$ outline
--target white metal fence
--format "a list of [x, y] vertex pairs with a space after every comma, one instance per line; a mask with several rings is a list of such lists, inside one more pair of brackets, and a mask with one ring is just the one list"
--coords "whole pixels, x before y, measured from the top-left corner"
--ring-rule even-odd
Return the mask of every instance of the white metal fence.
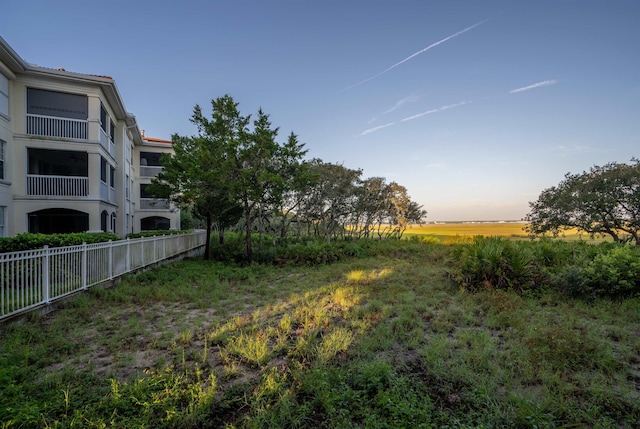
[[58, 299], [125, 274], [174, 256], [203, 249], [206, 232], [201, 231], [192, 233], [123, 240], [56, 248], [48, 248], [0, 254], [0, 320], [46, 305]]

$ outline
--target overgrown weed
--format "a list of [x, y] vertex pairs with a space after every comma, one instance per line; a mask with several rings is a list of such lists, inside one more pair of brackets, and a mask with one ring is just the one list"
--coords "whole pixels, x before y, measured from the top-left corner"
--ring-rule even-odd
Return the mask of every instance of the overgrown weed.
[[[637, 427], [640, 422], [640, 299], [632, 298], [580, 300], [543, 287], [533, 293], [524, 293], [533, 277], [520, 275], [521, 286], [502, 289], [492, 287], [462, 288], [442, 274], [455, 268], [451, 245], [392, 240], [381, 244], [362, 243], [352, 252], [369, 255], [320, 266], [230, 266], [194, 260], [168, 264], [129, 278], [114, 288], [94, 291], [51, 315], [27, 319], [23, 323], [2, 326], [0, 350], [0, 422], [7, 427], [247, 427], [514, 427]], [[546, 243], [530, 256], [554, 265], [569, 258], [564, 247]]]

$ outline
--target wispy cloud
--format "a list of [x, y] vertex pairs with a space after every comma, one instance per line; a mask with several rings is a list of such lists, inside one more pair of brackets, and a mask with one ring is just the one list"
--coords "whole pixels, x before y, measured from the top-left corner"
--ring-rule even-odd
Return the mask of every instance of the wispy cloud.
[[388, 109], [383, 112], [378, 116], [372, 118], [367, 122], [370, 124], [377, 120], [381, 116], [391, 113], [407, 104], [416, 102], [421, 99], [422, 95], [417, 94], [413, 94], [403, 98], [396, 102], [394, 106]]
[[467, 32], [475, 28], [489, 20], [490, 19], [486, 19], [481, 21], [455, 33], [440, 40], [420, 50], [376, 74], [370, 77], [345, 88], [343, 89], [346, 90], [356, 87], [376, 78], [388, 72], [402, 64], [419, 55], [443, 43]]
[[512, 94], [526, 91], [541, 87], [553, 85], [557, 84], [559, 82], [556, 80], [546, 80], [544, 81], [539, 82], [523, 87], [521, 87], [510, 91], [508, 92]]
[[395, 125], [395, 122], [391, 122], [386, 124], [371, 128], [364, 131], [360, 134], [359, 135], [359, 136], [363, 136], [377, 131], [384, 128]]
[[469, 104], [469, 102], [464, 101], [462, 102], [444, 106], [434, 109], [430, 110], [414, 115], [405, 118], [400, 121], [404, 122], [419, 118], [430, 114], [439, 112], [457, 107], [464, 105]]

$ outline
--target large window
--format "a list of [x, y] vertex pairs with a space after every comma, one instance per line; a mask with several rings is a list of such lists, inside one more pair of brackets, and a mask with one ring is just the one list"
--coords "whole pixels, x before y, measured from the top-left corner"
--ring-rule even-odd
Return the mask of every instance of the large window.
[[170, 220], [167, 218], [156, 216], [141, 218], [141, 231], [154, 230], [170, 230]]
[[154, 195], [151, 193], [147, 191], [148, 184], [140, 184], [140, 198], [154, 198]]
[[2, 140], [0, 140], [0, 179], [4, 180], [6, 178], [5, 175], [5, 160], [6, 144], [7, 143]]
[[8, 117], [9, 115], [9, 86], [8, 79], [4, 75], [0, 74], [0, 113]]
[[163, 153], [151, 152], [141, 152], [140, 155], [140, 162], [141, 166], [156, 166], [160, 167], [161, 165], [160, 159], [162, 154]]
[[66, 151], [28, 148], [28, 174], [35, 175], [48, 175], [65, 176], [88, 177], [88, 152]]
[[88, 116], [88, 99], [86, 95], [71, 94], [32, 88], [27, 88], [27, 113], [30, 114], [82, 120], [87, 120]]
[[84, 232], [89, 229], [89, 214], [74, 210], [59, 208], [46, 209], [34, 212], [28, 214], [29, 230], [30, 233], [42, 233], [46, 234], [59, 233], [65, 233]]
[[149, 184], [140, 184], [140, 198], [148, 198], [150, 199], [154, 198], [159, 199], [169, 199], [169, 195], [168, 194], [162, 195], [164, 194], [154, 194], [148, 191]]

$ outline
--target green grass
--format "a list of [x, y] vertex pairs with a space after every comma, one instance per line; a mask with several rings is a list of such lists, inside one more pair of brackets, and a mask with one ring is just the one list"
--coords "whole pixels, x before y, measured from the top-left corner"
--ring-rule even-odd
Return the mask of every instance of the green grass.
[[639, 427], [640, 423], [640, 299], [580, 301], [549, 291], [520, 295], [508, 290], [482, 289], [472, 293], [456, 285], [443, 274], [453, 266], [452, 247], [405, 241], [381, 243], [375, 257], [344, 260], [334, 264], [310, 267], [232, 267], [196, 260], [176, 262], [130, 277], [110, 290], [94, 289], [49, 315], [0, 326], [0, 428], [128, 427], [151, 428], [174, 427], [272, 428], [276, 427], [469, 428]]

